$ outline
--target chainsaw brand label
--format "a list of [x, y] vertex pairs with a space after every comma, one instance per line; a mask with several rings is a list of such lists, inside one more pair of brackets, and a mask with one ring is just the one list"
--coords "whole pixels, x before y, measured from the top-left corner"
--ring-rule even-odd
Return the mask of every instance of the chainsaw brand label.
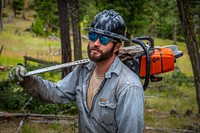
[[155, 62], [160, 60], [160, 58], [154, 58], [153, 57], [152, 62], [156, 63]]

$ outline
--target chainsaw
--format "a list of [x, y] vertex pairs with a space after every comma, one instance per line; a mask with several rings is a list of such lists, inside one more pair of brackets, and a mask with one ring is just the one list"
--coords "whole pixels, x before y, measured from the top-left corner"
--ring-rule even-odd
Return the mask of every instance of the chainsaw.
[[[119, 51], [119, 55], [118, 56], [122, 62], [138, 75], [141, 79], [145, 79], [143, 86], [144, 90], [146, 89], [148, 85], [150, 80], [153, 82], [160, 81], [162, 80], [162, 77], [156, 77], [155, 75], [171, 71], [175, 70], [174, 69], [174, 62], [175, 64], [177, 58], [181, 57], [183, 54], [183, 52], [178, 50], [177, 46], [175, 45], [159, 46], [154, 46], [154, 41], [151, 37], [147, 36], [143, 36], [141, 37], [133, 38], [132, 41], [135, 45], [121, 48]], [[46, 72], [68, 67], [79, 65], [88, 63], [91, 61], [88, 59], [82, 59], [84, 60], [79, 60], [62, 64], [57, 65], [39, 69], [27, 72], [24, 76], [28, 76]]]
[[133, 37], [132, 42], [139, 45], [137, 46], [132, 46], [121, 48], [119, 54], [120, 52], [119, 57], [126, 66], [127, 66], [138, 75], [141, 79], [145, 79], [143, 87], [145, 91], [149, 83], [149, 79], [151, 82], [155, 82], [163, 80], [162, 79], [162, 77], [156, 77], [155, 75], [168, 72], [174, 70], [174, 62], [175, 64], [177, 58], [181, 57], [183, 54], [183, 52], [178, 50], [177, 46], [175, 45], [159, 46], [154, 46], [154, 41], [151, 37], [147, 36], [144, 36], [140, 37], [134, 38]]

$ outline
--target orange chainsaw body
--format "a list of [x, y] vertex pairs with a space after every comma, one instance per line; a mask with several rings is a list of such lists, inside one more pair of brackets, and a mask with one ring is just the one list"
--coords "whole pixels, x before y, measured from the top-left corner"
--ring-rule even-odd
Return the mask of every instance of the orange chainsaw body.
[[[150, 75], [154, 75], [158, 74], [163, 73], [174, 70], [174, 62], [175, 60], [173, 52], [170, 48], [158, 48], [156, 49], [155, 49], [153, 53], [150, 56]], [[142, 56], [140, 65], [140, 77], [145, 77], [146, 75], [146, 56]]]

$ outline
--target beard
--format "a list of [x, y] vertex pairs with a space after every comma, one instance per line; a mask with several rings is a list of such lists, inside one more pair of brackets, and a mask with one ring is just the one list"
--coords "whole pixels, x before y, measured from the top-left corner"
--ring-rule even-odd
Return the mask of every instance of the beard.
[[[90, 47], [88, 43], [87, 51], [88, 55], [88, 56], [91, 61], [98, 62], [104, 61], [108, 59], [112, 56], [113, 56], [115, 47], [115, 45], [112, 46], [111, 49], [110, 49], [106, 51], [105, 52], [104, 54], [103, 51], [99, 49], [96, 47]], [[98, 51], [100, 54], [100, 56], [96, 56], [91, 54], [92, 49], [93, 50]]]

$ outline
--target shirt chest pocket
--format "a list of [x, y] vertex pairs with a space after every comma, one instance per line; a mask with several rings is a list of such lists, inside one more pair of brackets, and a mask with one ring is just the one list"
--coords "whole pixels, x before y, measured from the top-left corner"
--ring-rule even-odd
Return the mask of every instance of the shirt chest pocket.
[[101, 117], [100, 115], [101, 122], [102, 122], [107, 125], [114, 125], [115, 121], [115, 110], [117, 106], [117, 104], [118, 103], [114, 102], [107, 100], [109, 99], [101, 98], [98, 103], [98, 104], [100, 108], [100, 113]]

